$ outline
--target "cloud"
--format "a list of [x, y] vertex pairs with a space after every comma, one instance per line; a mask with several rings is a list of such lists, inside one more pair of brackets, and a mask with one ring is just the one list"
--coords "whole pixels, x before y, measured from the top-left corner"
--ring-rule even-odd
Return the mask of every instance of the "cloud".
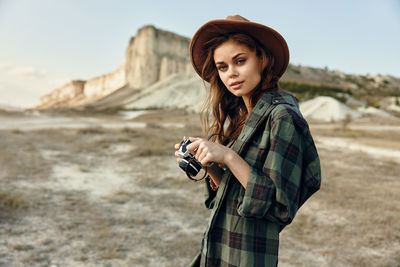
[[12, 69], [12, 65], [4, 63], [0, 63], [0, 69], [1, 71], [10, 69], [11, 67]]
[[27, 77], [34, 78], [43, 78], [47, 76], [47, 71], [42, 69], [42, 70], [32, 67], [13, 67], [15, 68], [11, 68], [7, 73], [7, 74], [12, 76], [16, 76], [20, 78], [29, 78]]
[[32, 67], [21, 67], [10, 64], [0, 63], [0, 103], [28, 107], [36, 105], [39, 97], [61, 86], [69, 80], [57, 75], [50, 74], [45, 70]]

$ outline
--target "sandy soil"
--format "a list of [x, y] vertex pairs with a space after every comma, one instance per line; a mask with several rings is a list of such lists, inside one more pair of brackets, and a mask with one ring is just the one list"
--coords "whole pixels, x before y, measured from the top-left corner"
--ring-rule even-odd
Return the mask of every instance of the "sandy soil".
[[[202, 205], [203, 195], [202, 184], [189, 181], [177, 166], [172, 146], [183, 136], [200, 135], [197, 116], [178, 111], [165, 111], [134, 115], [130, 114], [85, 116], [75, 114], [39, 115], [0, 114], [0, 266], [185, 266], [198, 251], [209, 213]], [[386, 129], [379, 123], [352, 123], [348, 125], [322, 124], [310, 124], [321, 158], [323, 177], [322, 189], [302, 207], [294, 221], [281, 233], [280, 266], [400, 266], [400, 154], [400, 136], [399, 125], [386, 125]]]

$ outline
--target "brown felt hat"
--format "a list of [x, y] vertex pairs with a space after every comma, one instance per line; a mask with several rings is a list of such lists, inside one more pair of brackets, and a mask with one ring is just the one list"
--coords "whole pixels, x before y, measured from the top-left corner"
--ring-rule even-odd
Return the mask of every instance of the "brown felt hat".
[[238, 15], [225, 17], [226, 19], [213, 20], [208, 22], [198, 29], [191, 40], [190, 49], [190, 56], [192, 65], [198, 74], [204, 79], [201, 74], [201, 73], [206, 56], [205, 45], [210, 39], [222, 34], [233, 33], [243, 33], [248, 35], [255, 39], [271, 52], [275, 60], [275, 63], [272, 70], [277, 77], [281, 77], [285, 71], [289, 63], [289, 52], [287, 44], [283, 37], [278, 32], [271, 28], [264, 25], [252, 22]]

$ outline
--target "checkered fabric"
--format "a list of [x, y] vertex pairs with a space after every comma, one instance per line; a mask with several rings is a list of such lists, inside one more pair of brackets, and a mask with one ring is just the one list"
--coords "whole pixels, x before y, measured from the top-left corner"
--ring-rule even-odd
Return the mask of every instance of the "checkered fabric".
[[307, 123], [300, 113], [297, 101], [293, 96], [282, 91], [273, 90], [264, 94], [252, 111], [240, 135], [232, 147], [251, 167], [250, 175], [246, 189], [239, 182], [228, 169], [224, 172], [220, 186], [216, 192], [212, 191], [207, 180], [205, 181], [206, 187], [206, 207], [212, 209], [210, 221], [202, 241], [201, 253], [192, 261], [191, 266], [247, 266], [276, 266], [278, 261], [279, 232], [294, 219], [296, 212], [305, 201], [320, 188], [321, 176], [319, 157]]

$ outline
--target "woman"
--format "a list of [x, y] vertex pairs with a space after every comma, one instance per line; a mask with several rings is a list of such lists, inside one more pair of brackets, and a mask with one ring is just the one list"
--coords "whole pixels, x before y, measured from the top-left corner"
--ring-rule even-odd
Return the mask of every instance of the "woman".
[[[321, 175], [318, 155], [306, 122], [300, 113], [296, 99], [289, 94], [278, 90], [278, 81], [287, 68], [289, 61], [289, 52], [285, 41], [279, 33], [269, 27], [249, 21], [237, 15], [228, 17], [224, 20], [213, 20], [202, 26], [193, 37], [190, 48], [191, 60], [195, 70], [202, 78], [210, 84], [210, 91], [203, 110], [203, 122], [206, 133], [213, 135], [210, 141], [200, 138], [190, 138], [191, 144], [186, 147], [207, 170], [209, 175], [206, 179], [206, 207], [212, 209], [210, 222], [202, 240], [201, 253], [192, 261], [192, 266], [276, 266], [278, 261], [279, 232], [292, 221], [298, 209], [320, 186]], [[179, 149], [181, 144], [176, 144], [174, 148]], [[175, 152], [180, 163], [179, 152]]]

